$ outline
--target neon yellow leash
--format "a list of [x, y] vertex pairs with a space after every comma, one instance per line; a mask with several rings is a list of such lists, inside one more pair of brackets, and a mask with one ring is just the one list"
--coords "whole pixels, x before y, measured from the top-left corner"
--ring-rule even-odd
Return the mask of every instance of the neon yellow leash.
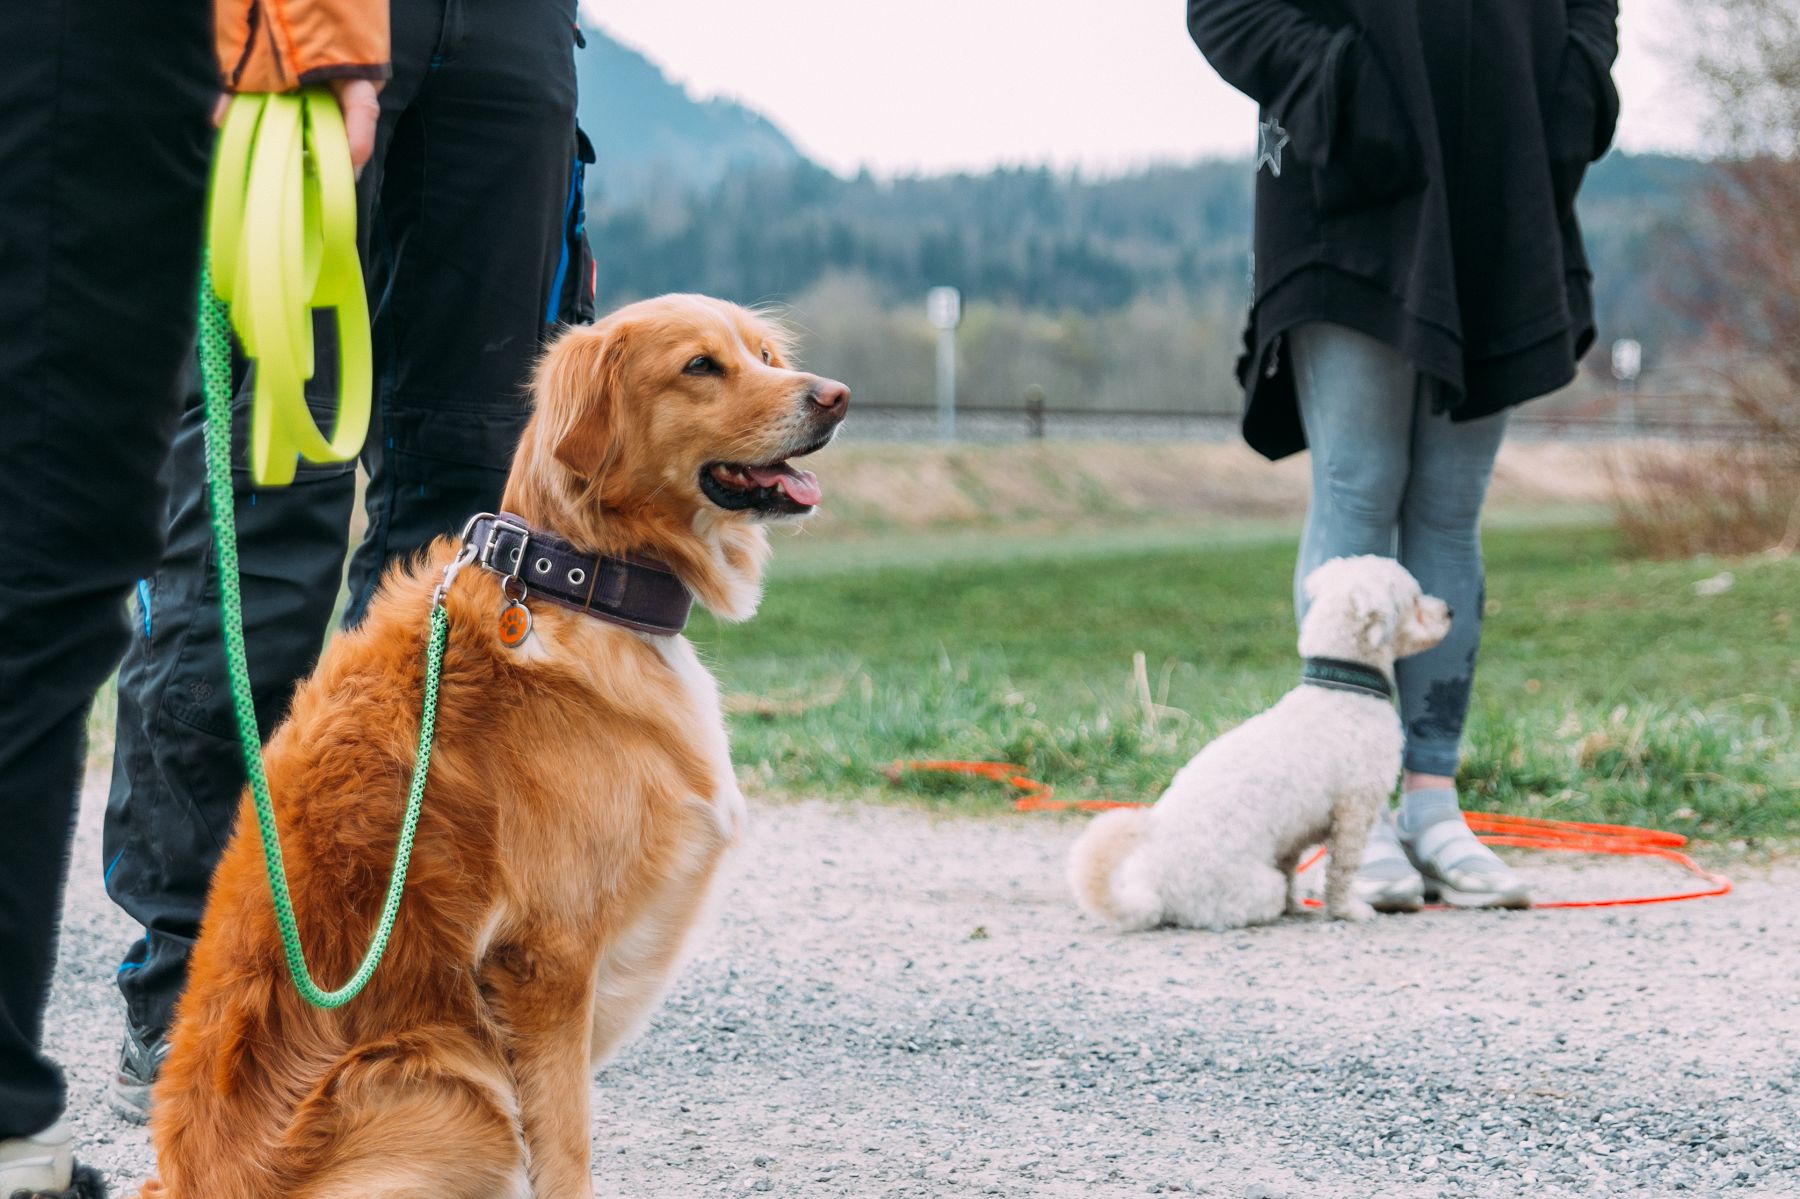
[[[298, 457], [314, 462], [348, 461], [360, 451], [368, 425], [372, 377], [367, 310], [355, 240], [355, 197], [348, 144], [338, 107], [328, 91], [311, 89], [298, 95], [239, 95], [231, 102], [215, 160], [209, 221], [209, 249], [199, 287], [199, 340], [205, 415], [205, 452], [220, 591], [221, 620], [233, 705], [286, 963], [296, 990], [306, 1002], [323, 1009], [341, 1008], [364, 989], [385, 954], [401, 901], [428, 773], [448, 618], [440, 599], [461, 560], [448, 569], [432, 608], [415, 763], [388, 887], [374, 937], [349, 981], [328, 991], [312, 977], [301, 943], [264, 766], [245, 650], [231, 471], [231, 317], [246, 354], [256, 362], [251, 445], [252, 475], [259, 486], [280, 486], [292, 481]], [[303, 385], [314, 371], [310, 317], [312, 308], [337, 309], [340, 409], [332, 437], [321, 434], [304, 402]], [[214, 267], [229, 285], [215, 288]]]
[[[361, 451], [369, 424], [373, 380], [369, 314], [356, 243], [356, 195], [347, 135], [337, 103], [326, 88], [295, 93], [240, 95], [232, 99], [218, 141], [212, 179], [208, 238], [217, 294], [230, 307], [233, 325], [246, 355], [256, 362], [250, 442], [251, 476], [260, 487], [291, 483], [299, 458], [316, 463], [347, 462]], [[330, 438], [317, 427], [305, 402], [304, 385], [315, 369], [311, 311], [330, 310], [337, 316], [339, 414]]]

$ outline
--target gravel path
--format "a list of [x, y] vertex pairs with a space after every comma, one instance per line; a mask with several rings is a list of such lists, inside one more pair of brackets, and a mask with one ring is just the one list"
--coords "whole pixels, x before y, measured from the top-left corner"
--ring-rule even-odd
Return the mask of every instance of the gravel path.
[[[1059, 861], [1077, 826], [1053, 817], [954, 820], [905, 810], [802, 806], [763, 808], [716, 925], [650, 1031], [595, 1084], [595, 1192], [609, 1196], [1107, 1196], [1163, 1193], [1241, 1199], [1800, 1194], [1800, 866], [1740, 867], [1731, 898], [1612, 912], [1433, 913], [1349, 927], [1299, 919], [1247, 933], [1111, 935], [1084, 922], [1062, 891]], [[105, 781], [93, 778], [84, 807], [49, 1040], [69, 1068], [83, 1155], [127, 1183], [149, 1166], [144, 1135], [111, 1117], [101, 1097], [120, 1027], [111, 973], [129, 930], [98, 884], [98, 820]], [[1674, 868], [1553, 863], [1526, 861], [1540, 892], [1572, 897], [1679, 883]]]

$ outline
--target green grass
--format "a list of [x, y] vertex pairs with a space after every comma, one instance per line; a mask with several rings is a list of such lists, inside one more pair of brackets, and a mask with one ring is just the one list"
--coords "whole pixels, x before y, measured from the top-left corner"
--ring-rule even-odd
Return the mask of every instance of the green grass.
[[[702, 617], [692, 631], [728, 691], [763, 701], [733, 720], [735, 758], [762, 791], [841, 797], [893, 796], [970, 808], [998, 808], [1009, 798], [994, 785], [926, 775], [890, 782], [882, 769], [899, 758], [936, 757], [1011, 760], [1072, 798], [1150, 799], [1199, 745], [1283, 694], [1297, 673], [1290, 600], [1293, 541], [1265, 526], [1220, 533], [1168, 528], [1024, 538], [968, 535], [839, 543], [798, 539], [780, 544], [763, 611], [748, 625], [724, 628]], [[1692, 583], [1721, 569], [1720, 564], [1623, 561], [1612, 533], [1587, 526], [1509, 527], [1488, 532], [1489, 615], [1462, 780], [1472, 806], [1530, 814], [1654, 824], [1718, 840], [1800, 833], [1800, 632], [1800, 561], [1733, 562], [1737, 583], [1717, 597], [1696, 597]], [[1131, 670], [1134, 652], [1143, 652], [1157, 716], [1150, 724]]]

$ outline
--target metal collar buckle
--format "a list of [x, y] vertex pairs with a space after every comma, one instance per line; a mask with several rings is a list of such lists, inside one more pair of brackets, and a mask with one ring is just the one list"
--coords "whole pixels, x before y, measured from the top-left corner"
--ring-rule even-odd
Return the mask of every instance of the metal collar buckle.
[[[511, 577], [518, 577], [530, 542], [531, 530], [527, 526], [495, 516], [488, 534], [481, 548], [477, 561], [481, 567]], [[493, 558], [503, 536], [509, 533], [519, 537], [519, 544], [511, 551], [509, 563], [501, 567], [494, 563]]]

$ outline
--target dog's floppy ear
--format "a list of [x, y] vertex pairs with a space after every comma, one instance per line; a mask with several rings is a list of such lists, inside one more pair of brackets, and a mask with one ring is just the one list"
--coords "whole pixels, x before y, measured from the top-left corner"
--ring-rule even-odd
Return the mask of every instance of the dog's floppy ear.
[[1394, 599], [1389, 590], [1372, 582], [1359, 582], [1350, 590], [1350, 599], [1360, 642], [1372, 653], [1390, 646], [1395, 636], [1397, 616]]
[[587, 480], [599, 476], [618, 455], [625, 366], [631, 339], [631, 326], [621, 324], [607, 331], [575, 329], [553, 342], [539, 365], [534, 384], [537, 401], [547, 419], [547, 435], [554, 457], [573, 473]]

